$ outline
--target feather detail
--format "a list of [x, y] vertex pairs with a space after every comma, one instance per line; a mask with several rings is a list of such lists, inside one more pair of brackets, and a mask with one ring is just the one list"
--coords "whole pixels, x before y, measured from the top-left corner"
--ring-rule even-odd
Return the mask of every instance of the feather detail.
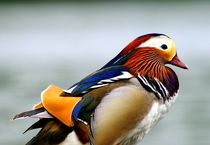
[[142, 86], [149, 92], [151, 92], [155, 94], [158, 99], [160, 99], [164, 104], [166, 100], [169, 100], [171, 96], [170, 96], [168, 91], [162, 83], [161, 81], [160, 81], [156, 78], [153, 80], [143, 77], [139, 75], [138, 74], [137, 78]]
[[47, 124], [51, 119], [47, 118], [42, 118], [44, 119], [41, 119], [33, 124], [26, 130], [23, 132], [25, 133], [31, 130], [41, 128]]
[[174, 71], [165, 65], [165, 64], [162, 59], [161, 61], [160, 53], [157, 49], [149, 48], [141, 48], [123, 65], [126, 67], [130, 70], [130, 72], [136, 76], [140, 75], [152, 80], [155, 81], [155, 79], [158, 79], [168, 91], [170, 95], [170, 96], [174, 96], [174, 95], [177, 91], [179, 87], [179, 84], [178, 79]]
[[29, 118], [52, 118], [52, 116], [48, 113], [47, 112], [44, 108], [38, 108], [40, 109], [32, 110], [28, 111], [20, 113], [20, 114], [15, 115], [13, 119], [12, 120], [22, 119]]
[[90, 129], [88, 123], [80, 119], [78, 119], [77, 123], [75, 125], [74, 130], [76, 134], [80, 141], [84, 144], [90, 141], [90, 135], [91, 137]]
[[96, 145], [98, 144], [102, 145], [115, 144], [119, 143], [120, 138], [124, 136], [134, 127], [141, 121], [150, 109], [151, 105], [152, 105], [154, 94], [152, 98], [149, 93], [142, 88], [138, 86], [132, 84], [128, 84], [126, 85], [120, 86], [114, 89], [104, 97], [100, 103], [95, 110], [92, 119], [91, 123], [94, 140]]
[[26, 145], [56, 145], [64, 141], [67, 136], [73, 129], [66, 126], [57, 120], [55, 119], [51, 119], [43, 120], [41, 119], [33, 125], [28, 129], [26, 131], [33, 129], [39, 128], [40, 127], [42, 128], [37, 135], [30, 140]]
[[128, 44], [119, 54], [105, 65], [101, 68], [106, 68], [111, 66], [120, 65], [124, 64], [136, 51], [139, 47], [139, 46], [152, 37], [160, 36], [160, 35], [168, 37], [169, 36], [167, 36], [163, 34], [156, 33], [152, 33], [150, 34], [143, 35], [139, 37], [138, 37]]
[[[56, 86], [52, 85], [51, 85], [41, 93], [41, 100], [44, 107], [47, 111], [64, 124], [70, 127], [73, 126], [75, 121], [73, 117], [71, 116], [77, 116], [78, 111], [74, 112], [74, 110], [75, 106], [79, 103], [82, 98], [80, 97], [74, 97], [68, 96], [70, 97], [63, 97], [59, 95], [64, 91], [62, 89]], [[72, 115], [73, 114], [75, 115]]]
[[[90, 75], [85, 78], [71, 87], [67, 90], [65, 90], [63, 91], [71, 96], [81, 96], [85, 94], [94, 89], [98, 88], [103, 87], [111, 83], [113, 83], [122, 80], [126, 80], [132, 78], [133, 76], [134, 75], [130, 74], [126, 67], [122, 66], [112, 66], [114, 67], [110, 67], [102, 69], [101, 69]], [[62, 94], [62, 96], [67, 96], [63, 94]]]
[[27, 129], [24, 133], [33, 129], [41, 128], [37, 135], [28, 142], [27, 145], [50, 145], [72, 143], [65, 140], [69, 133], [77, 136], [78, 143], [94, 145], [95, 144], [105, 145], [109, 144], [122, 145], [134, 145], [144, 137], [168, 109], [174, 101], [179, 87], [179, 81], [174, 71], [165, 65], [170, 63], [182, 68], [187, 68], [179, 59], [176, 55], [176, 50], [174, 42], [167, 36], [163, 34], [151, 33], [137, 38], [130, 43], [115, 57], [100, 69], [86, 77], [66, 90], [64, 90], [56, 86], [51, 85], [41, 93], [41, 102], [35, 105], [33, 110], [24, 112], [16, 115], [12, 120], [27, 118], [39, 118], [39, 120]]

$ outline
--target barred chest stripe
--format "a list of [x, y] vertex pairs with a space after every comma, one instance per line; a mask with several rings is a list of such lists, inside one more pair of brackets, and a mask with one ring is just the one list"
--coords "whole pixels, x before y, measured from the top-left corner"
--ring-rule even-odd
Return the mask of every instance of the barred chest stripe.
[[150, 92], [154, 93], [156, 97], [164, 103], [165, 101], [170, 99], [171, 96], [170, 96], [169, 92], [165, 86], [164, 87], [163, 83], [156, 78], [153, 80], [149, 79], [145, 77], [143, 77], [139, 75], [136, 77], [142, 86], [149, 92]]

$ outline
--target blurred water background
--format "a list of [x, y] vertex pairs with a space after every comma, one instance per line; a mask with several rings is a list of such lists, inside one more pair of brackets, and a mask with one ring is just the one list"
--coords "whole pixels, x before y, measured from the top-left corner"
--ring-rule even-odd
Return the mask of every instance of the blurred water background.
[[35, 120], [24, 120], [13, 122], [9, 121], [16, 113], [30, 109], [33, 104], [39, 102], [40, 96], [40, 92], [50, 84], [55, 84], [65, 89], [88, 74], [101, 67], [118, 53], [125, 45], [136, 37], [145, 33], [156, 32], [164, 33], [173, 38], [177, 45], [178, 53], [179, 57], [191, 68], [188, 71], [173, 67], [179, 76], [180, 82], [180, 92], [178, 100], [167, 115], [145, 138], [140, 145], [210, 145], [210, 139], [210, 50], [210, 2], [206, 1], [177, 1], [172, 2], [166, 1], [140, 2], [110, 2], [106, 1], [94, 2], [63, 2], [55, 1], [51, 3], [48, 1], [43, 3], [39, 2], [17, 2], [10, 3], [0, 3], [0, 145], [20, 145], [26, 143], [37, 131], [30, 132], [23, 135], [22, 132]]

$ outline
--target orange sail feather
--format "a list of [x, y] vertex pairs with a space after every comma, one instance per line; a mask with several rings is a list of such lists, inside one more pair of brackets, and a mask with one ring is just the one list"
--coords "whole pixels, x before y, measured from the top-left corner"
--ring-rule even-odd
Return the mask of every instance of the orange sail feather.
[[73, 110], [76, 105], [82, 98], [80, 97], [64, 97], [60, 96], [63, 91], [62, 89], [56, 86], [52, 85], [49, 86], [49, 87], [42, 92], [41, 97], [41, 102], [45, 109], [53, 116], [59, 120], [66, 125], [70, 127], [74, 126], [74, 121], [72, 120], [72, 116]]

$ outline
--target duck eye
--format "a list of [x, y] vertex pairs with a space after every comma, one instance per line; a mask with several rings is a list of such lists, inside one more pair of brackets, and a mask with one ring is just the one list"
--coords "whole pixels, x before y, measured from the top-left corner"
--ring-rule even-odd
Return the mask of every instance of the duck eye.
[[162, 47], [161, 48], [165, 50], [169, 48], [166, 46], [168, 45], [164, 44], [160, 46]]

